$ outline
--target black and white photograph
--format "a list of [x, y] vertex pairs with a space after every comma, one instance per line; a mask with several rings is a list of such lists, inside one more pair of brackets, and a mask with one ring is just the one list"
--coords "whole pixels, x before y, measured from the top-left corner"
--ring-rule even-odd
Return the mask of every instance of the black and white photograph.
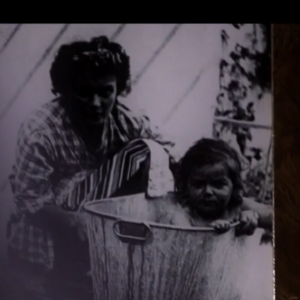
[[0, 206], [0, 298], [10, 300], [273, 300], [273, 117], [271, 24], [75, 24], [0, 24]]

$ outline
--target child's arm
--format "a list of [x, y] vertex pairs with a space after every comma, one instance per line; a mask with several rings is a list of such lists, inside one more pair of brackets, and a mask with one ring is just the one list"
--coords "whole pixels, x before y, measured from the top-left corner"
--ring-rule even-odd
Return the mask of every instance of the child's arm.
[[249, 210], [251, 210], [257, 212], [259, 216], [258, 227], [272, 231], [273, 215], [273, 209], [271, 205], [267, 205], [260, 203], [256, 202], [254, 199], [248, 198], [243, 198], [242, 211]]

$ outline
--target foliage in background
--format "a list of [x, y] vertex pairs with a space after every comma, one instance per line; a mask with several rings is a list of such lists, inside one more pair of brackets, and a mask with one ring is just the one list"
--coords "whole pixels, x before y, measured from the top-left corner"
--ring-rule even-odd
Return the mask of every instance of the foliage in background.
[[[253, 24], [253, 30], [245, 38], [249, 41], [248, 46], [236, 44], [234, 48], [220, 63], [220, 92], [217, 98], [217, 106], [215, 110], [215, 116], [242, 122], [250, 122], [255, 123], [256, 118], [255, 111], [255, 101], [260, 101], [265, 93], [271, 93], [271, 24]], [[252, 141], [253, 137], [251, 126], [244, 126], [227, 123], [216, 123], [214, 126], [214, 136], [217, 138], [228, 139], [228, 136], [234, 136], [235, 140], [244, 159], [245, 196], [255, 197], [259, 201], [271, 204], [273, 187], [271, 145], [268, 150], [260, 147], [249, 147], [247, 143]], [[228, 50], [228, 45], [230, 37], [227, 31], [222, 30], [221, 34], [221, 38], [224, 51]], [[240, 30], [247, 24], [231, 24], [236, 30]]]

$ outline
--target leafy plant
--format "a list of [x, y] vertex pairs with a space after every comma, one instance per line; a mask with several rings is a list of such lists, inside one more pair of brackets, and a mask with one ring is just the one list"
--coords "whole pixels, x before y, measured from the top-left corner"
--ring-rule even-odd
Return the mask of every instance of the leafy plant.
[[[237, 43], [234, 48], [229, 54], [229, 58], [220, 61], [220, 92], [216, 100], [215, 116], [237, 121], [244, 123], [254, 123], [256, 119], [255, 112], [255, 103], [247, 100], [250, 93], [256, 93], [258, 101], [262, 98], [265, 92], [270, 92], [271, 86], [271, 24], [253, 24], [253, 32], [249, 34], [250, 44], [248, 48]], [[246, 162], [244, 172], [245, 196], [254, 197], [260, 201], [271, 204], [273, 185], [269, 153], [264, 153], [263, 148], [248, 147], [248, 142], [252, 140], [253, 136], [251, 126], [242, 126], [238, 124], [230, 124], [230, 122], [226, 122], [214, 125], [214, 137], [219, 138], [226, 139], [234, 137], [240, 151]], [[225, 30], [221, 30], [221, 39], [224, 50], [227, 47], [230, 36]], [[235, 29], [239, 30], [246, 24], [232, 24]], [[258, 29], [260, 32], [260, 39], [258, 36]]]

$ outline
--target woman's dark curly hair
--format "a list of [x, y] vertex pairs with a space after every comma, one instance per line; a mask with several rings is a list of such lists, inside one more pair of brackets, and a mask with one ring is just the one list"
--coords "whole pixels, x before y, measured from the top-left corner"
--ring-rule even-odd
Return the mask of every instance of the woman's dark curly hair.
[[179, 193], [181, 201], [183, 205], [188, 205], [188, 195], [187, 185], [189, 177], [192, 171], [197, 168], [220, 163], [223, 164], [227, 171], [233, 184], [233, 191], [231, 199], [229, 203], [229, 209], [232, 209], [242, 204], [242, 196], [243, 186], [241, 174], [242, 168], [238, 153], [224, 141], [213, 139], [203, 138], [195, 143], [185, 154], [180, 161], [175, 178], [175, 190]]
[[101, 37], [92, 38], [89, 42], [85, 41], [77, 41], [69, 44], [65, 44], [60, 47], [50, 69], [50, 75], [52, 83], [52, 92], [56, 95], [64, 95], [72, 88], [83, 81], [85, 76], [88, 76], [94, 78], [98, 78], [104, 75], [115, 75], [117, 79], [117, 94], [128, 94], [131, 89], [131, 85], [130, 62], [130, 58], [120, 44], [114, 42], [110, 42], [106, 36], [99, 36]]

